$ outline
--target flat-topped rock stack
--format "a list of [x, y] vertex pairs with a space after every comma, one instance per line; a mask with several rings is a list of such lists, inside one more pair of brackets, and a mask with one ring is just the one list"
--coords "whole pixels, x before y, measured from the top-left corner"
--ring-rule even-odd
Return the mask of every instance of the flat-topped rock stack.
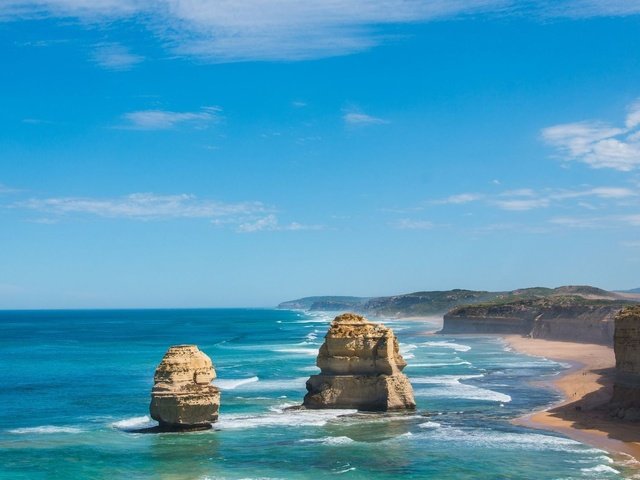
[[618, 314], [615, 319], [614, 349], [616, 358], [616, 377], [613, 392], [613, 396], [610, 404], [613, 414], [621, 419], [636, 421], [640, 420], [640, 304], [632, 307], [627, 307]]
[[303, 406], [310, 408], [353, 408], [366, 411], [381, 411], [415, 409], [415, 403], [412, 386], [402, 371], [407, 364], [400, 354], [398, 342], [392, 330], [383, 325], [370, 322], [362, 316], [350, 313], [337, 316], [333, 321], [317, 356], [317, 365], [321, 370], [320, 374], [311, 376], [306, 384], [308, 392], [304, 398]]
[[168, 431], [187, 430], [195, 430], [211, 428], [211, 423], [217, 422], [220, 400], [219, 389], [211, 384], [216, 375], [211, 359], [194, 345], [177, 345], [169, 348], [155, 372], [150, 409], [150, 414], [153, 419], [159, 422], [160, 429]]

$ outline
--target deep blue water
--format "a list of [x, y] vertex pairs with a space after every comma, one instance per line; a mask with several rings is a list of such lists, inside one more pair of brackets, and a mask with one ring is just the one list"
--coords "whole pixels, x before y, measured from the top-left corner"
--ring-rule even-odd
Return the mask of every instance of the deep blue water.
[[[498, 338], [424, 335], [431, 325], [413, 321], [388, 321], [400, 340], [408, 366], [405, 370], [414, 387], [419, 410], [411, 415], [355, 414], [351, 411], [288, 411], [284, 408], [301, 403], [307, 377], [315, 371], [315, 356], [331, 317], [326, 315], [276, 310], [234, 309], [194, 310], [48, 311], [0, 312], [0, 370], [2, 374], [0, 429], [0, 479], [196, 479], [303, 478], [386, 479], [409, 478], [459, 479], [548, 479], [623, 478], [625, 472], [603, 452], [557, 435], [513, 426], [508, 420], [557, 399], [555, 393], [529, 385], [531, 379], [557, 374], [563, 367], [551, 361], [511, 353]], [[128, 430], [152, 424], [147, 415], [154, 370], [170, 344], [195, 343], [213, 359], [219, 377], [214, 383], [222, 389], [220, 421], [212, 431], [182, 434], [131, 434]]]

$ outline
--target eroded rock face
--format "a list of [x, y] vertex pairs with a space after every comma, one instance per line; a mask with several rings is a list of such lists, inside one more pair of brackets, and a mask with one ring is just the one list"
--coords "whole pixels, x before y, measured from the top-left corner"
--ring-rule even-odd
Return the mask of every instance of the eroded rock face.
[[616, 359], [616, 378], [611, 403], [612, 413], [619, 418], [636, 421], [640, 420], [640, 306], [626, 307], [615, 318], [614, 348]]
[[155, 372], [150, 409], [151, 418], [159, 422], [161, 428], [168, 430], [183, 430], [209, 428], [213, 422], [217, 421], [220, 399], [219, 389], [210, 384], [216, 375], [211, 359], [194, 345], [177, 345], [169, 348]]
[[415, 402], [411, 385], [405, 375], [400, 372], [407, 365], [399, 352], [398, 342], [391, 329], [380, 324], [372, 323], [360, 315], [348, 313], [336, 317], [332, 323], [317, 356], [317, 365], [321, 370], [320, 374], [311, 376], [306, 385], [308, 392], [304, 399], [303, 405], [308, 408], [353, 408], [370, 411], [383, 411], [415, 408]]

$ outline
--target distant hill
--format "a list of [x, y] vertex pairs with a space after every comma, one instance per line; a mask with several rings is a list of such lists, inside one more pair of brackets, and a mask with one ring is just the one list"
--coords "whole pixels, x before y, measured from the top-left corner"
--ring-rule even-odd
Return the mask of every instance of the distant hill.
[[295, 309], [327, 311], [334, 311], [354, 309], [358, 310], [370, 299], [365, 297], [341, 296], [312, 296], [284, 302], [278, 305], [278, 309]]
[[565, 286], [554, 289], [542, 287], [527, 288], [504, 292], [495, 292], [458, 289], [443, 291], [424, 291], [392, 296], [378, 297], [318, 296], [302, 298], [281, 303], [277, 308], [288, 309], [300, 309], [316, 311], [344, 311], [349, 310], [374, 316], [406, 317], [411, 316], [425, 316], [442, 314], [458, 306], [490, 302], [501, 304], [521, 300], [563, 296], [578, 297], [591, 300], [621, 300], [623, 295], [590, 286]]
[[640, 294], [640, 287], [638, 288], [631, 289], [627, 290], [623, 290], [619, 292], [624, 293]]

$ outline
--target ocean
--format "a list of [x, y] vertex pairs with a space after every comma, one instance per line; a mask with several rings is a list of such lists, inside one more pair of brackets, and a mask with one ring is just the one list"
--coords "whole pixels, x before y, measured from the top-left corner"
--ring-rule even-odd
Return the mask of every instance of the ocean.
[[[0, 311], [0, 370], [2, 374], [0, 429], [0, 479], [336, 479], [610, 479], [625, 478], [632, 473], [599, 450], [558, 435], [512, 425], [508, 420], [557, 400], [557, 393], [531, 384], [531, 379], [544, 379], [560, 373], [565, 365], [515, 353], [497, 337], [424, 335], [433, 326], [420, 321], [384, 320], [395, 331], [408, 366], [404, 371], [413, 383], [418, 409], [413, 414], [360, 414], [350, 410], [292, 411], [286, 408], [302, 403], [307, 377], [317, 371], [314, 360], [332, 315], [268, 309], [195, 309], [181, 310]], [[220, 419], [213, 430], [189, 433], [143, 434], [130, 432], [155, 423], [147, 416], [154, 371], [170, 344], [195, 343], [213, 359], [218, 378], [213, 383], [222, 389]]]

